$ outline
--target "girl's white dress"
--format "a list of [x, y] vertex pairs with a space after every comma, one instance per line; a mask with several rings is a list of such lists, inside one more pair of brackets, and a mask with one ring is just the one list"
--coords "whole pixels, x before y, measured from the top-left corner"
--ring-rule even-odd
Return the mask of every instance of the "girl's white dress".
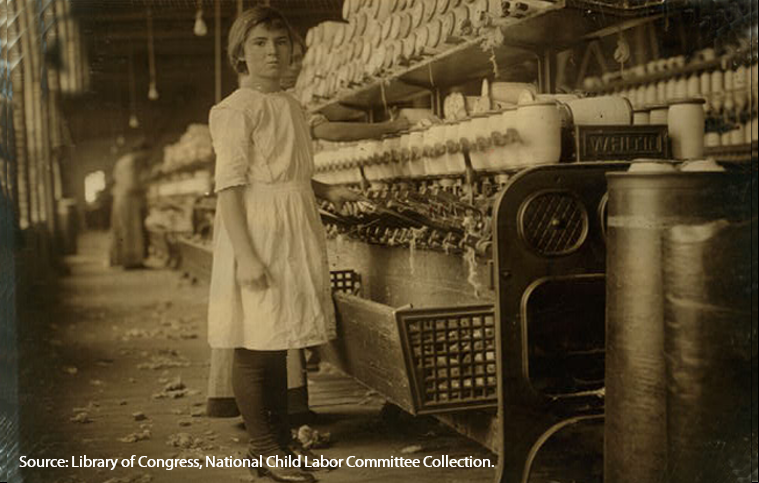
[[274, 279], [269, 288], [263, 291], [252, 291], [241, 287], [236, 280], [234, 252], [218, 208], [216, 212], [208, 321], [208, 339], [212, 348], [245, 348], [255, 350], [279, 350], [299, 348], [325, 343], [336, 336], [334, 313], [330, 284], [325, 235], [311, 185], [313, 157], [309, 127], [300, 105], [288, 93], [264, 93], [242, 87], [210, 110], [209, 123], [216, 157], [215, 188], [217, 192], [235, 186], [245, 186], [244, 202], [247, 215], [247, 228], [255, 251]]

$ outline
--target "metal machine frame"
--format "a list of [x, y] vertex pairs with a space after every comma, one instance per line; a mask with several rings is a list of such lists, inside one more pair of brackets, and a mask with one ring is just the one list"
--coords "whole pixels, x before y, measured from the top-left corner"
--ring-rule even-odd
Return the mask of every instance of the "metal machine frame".
[[[538, 167], [521, 172], [513, 178], [496, 202], [494, 218], [494, 235], [497, 303], [496, 308], [496, 337], [499, 381], [498, 408], [501, 420], [498, 444], [500, 455], [496, 479], [500, 483], [527, 483], [535, 455], [549, 437], [564, 427], [583, 421], [603, 417], [603, 390], [546, 395], [535, 388], [530, 370], [530, 331], [540, 329], [532, 324], [529, 315], [530, 297], [545, 283], [558, 282], [569, 288], [581, 288], [584, 284], [603, 283], [605, 279], [605, 212], [606, 172], [625, 170], [629, 163], [578, 163]], [[524, 233], [525, 228], [522, 217], [526, 204], [537, 193], [563, 193], [574, 198], [584, 209], [587, 216], [581, 239], [561, 253], [540, 253]], [[559, 230], [566, 229], [559, 210], [554, 210], [553, 219], [542, 225], [543, 230]], [[598, 304], [599, 300], [588, 300], [588, 304]]]

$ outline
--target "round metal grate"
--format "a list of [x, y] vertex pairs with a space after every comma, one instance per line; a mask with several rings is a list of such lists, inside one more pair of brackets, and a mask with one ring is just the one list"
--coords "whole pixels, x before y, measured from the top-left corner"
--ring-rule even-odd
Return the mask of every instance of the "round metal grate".
[[557, 256], [570, 254], [578, 249], [586, 238], [588, 231], [588, 214], [582, 202], [570, 192], [564, 191], [537, 192], [524, 201], [519, 211], [519, 222], [518, 227], [520, 236], [529, 248], [544, 256]]

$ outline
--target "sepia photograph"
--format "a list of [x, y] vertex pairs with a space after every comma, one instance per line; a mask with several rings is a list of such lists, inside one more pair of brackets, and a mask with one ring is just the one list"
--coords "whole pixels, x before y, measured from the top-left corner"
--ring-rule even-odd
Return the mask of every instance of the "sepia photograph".
[[757, 224], [758, 9], [756, 0], [0, 0], [0, 483], [155, 483], [194, 482], [377, 483], [756, 483], [759, 416], [757, 349], [759, 239]]

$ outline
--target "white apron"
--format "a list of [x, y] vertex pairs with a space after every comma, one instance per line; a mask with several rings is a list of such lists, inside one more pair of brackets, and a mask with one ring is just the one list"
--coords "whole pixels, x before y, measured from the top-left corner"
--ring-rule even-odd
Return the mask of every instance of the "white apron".
[[261, 291], [243, 290], [236, 281], [234, 252], [218, 208], [216, 214], [213, 250], [214, 254], [209, 301], [209, 343], [214, 348], [241, 347], [254, 350], [285, 350], [322, 344], [336, 336], [324, 231], [311, 185], [313, 166], [310, 135], [304, 116], [296, 100], [283, 93], [264, 94], [241, 88], [211, 110], [210, 127], [216, 154], [216, 192], [234, 186], [245, 186], [244, 202], [247, 215], [247, 228], [255, 251], [273, 279], [268, 289]]

